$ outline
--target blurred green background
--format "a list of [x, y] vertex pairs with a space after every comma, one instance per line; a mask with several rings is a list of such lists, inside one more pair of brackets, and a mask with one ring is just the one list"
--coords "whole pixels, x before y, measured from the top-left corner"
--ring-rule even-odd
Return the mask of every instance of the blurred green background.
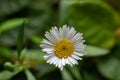
[[[120, 0], [0, 0], [0, 80], [120, 80]], [[61, 71], [57, 68], [52, 65], [46, 63], [46, 62], [43, 58], [44, 53], [40, 49], [39, 45], [44, 36], [45, 31], [47, 31], [53, 26], [61, 27], [65, 24], [66, 24], [70, 26], [74, 26], [77, 31], [83, 33], [84, 38], [86, 42], [84, 43], [87, 45], [85, 51], [89, 52], [88, 53], [88, 54], [84, 56], [82, 61], [79, 61], [79, 65], [74, 65], [76, 66], [71, 67], [68, 65]]]

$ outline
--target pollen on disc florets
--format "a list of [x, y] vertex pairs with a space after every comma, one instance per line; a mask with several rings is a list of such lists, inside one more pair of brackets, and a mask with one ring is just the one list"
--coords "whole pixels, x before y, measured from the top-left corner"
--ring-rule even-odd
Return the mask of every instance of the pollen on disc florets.
[[66, 58], [70, 56], [71, 56], [71, 55], [73, 52], [73, 43], [72, 45], [71, 41], [65, 39], [61, 39], [59, 40], [55, 43], [54, 50], [55, 54], [60, 58]]

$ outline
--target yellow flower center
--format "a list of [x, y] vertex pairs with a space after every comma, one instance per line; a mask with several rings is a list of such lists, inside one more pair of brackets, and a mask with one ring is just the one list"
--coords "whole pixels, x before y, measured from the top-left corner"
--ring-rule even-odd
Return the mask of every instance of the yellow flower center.
[[58, 40], [55, 44], [54, 49], [55, 54], [60, 58], [66, 58], [72, 54], [73, 52], [73, 45], [70, 41], [65, 39], [60, 39], [62, 40]]

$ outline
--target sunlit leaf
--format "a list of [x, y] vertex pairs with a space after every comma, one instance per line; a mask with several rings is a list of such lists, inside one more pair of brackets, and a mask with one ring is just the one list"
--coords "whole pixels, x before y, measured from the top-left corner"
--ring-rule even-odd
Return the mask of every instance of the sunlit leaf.
[[40, 44], [40, 43], [42, 40], [42, 38], [37, 36], [32, 36], [31, 35], [30, 40], [36, 44]]
[[69, 72], [65, 69], [64, 68], [61, 72], [62, 76], [62, 79], [65, 80], [73, 80], [73, 79]]
[[27, 80], [36, 80], [32, 73], [28, 70], [25, 70], [26, 76], [27, 76]]
[[14, 28], [17, 27], [19, 27], [22, 23], [23, 25], [23, 22], [27, 19], [23, 18], [14, 18], [16, 19], [11, 19], [7, 21], [2, 23], [0, 26], [0, 33]]
[[92, 57], [99, 56], [105, 55], [109, 53], [109, 50], [100, 48], [99, 47], [87, 45], [85, 49], [86, 53], [87, 53], [86, 56], [92, 56], [90, 57], [94, 56]]
[[78, 68], [76, 66], [72, 67], [67, 66], [69, 67], [67, 67], [71, 73], [76, 79], [77, 80], [82, 80], [82, 77], [80, 73]]

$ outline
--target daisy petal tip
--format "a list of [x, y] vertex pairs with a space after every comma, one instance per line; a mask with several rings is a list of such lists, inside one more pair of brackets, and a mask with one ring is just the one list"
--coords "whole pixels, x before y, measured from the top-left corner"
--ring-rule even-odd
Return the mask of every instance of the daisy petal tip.
[[63, 69], [63, 66], [59, 68], [62, 72]]

